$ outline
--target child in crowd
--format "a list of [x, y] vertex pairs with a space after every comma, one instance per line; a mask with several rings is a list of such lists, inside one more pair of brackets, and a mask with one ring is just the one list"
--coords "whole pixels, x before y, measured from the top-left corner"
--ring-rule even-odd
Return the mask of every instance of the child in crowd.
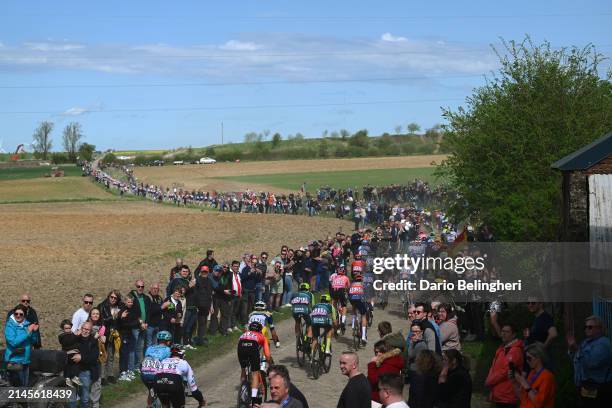
[[66, 380], [66, 386], [72, 387], [75, 385], [81, 386], [82, 384], [78, 377], [79, 371], [78, 363], [73, 362], [72, 356], [79, 353], [78, 346], [78, 336], [72, 332], [72, 324], [70, 320], [66, 319], [61, 322], [60, 327], [61, 331], [58, 337], [59, 343], [61, 344], [62, 348], [67, 354], [67, 361], [64, 370], [64, 376]]

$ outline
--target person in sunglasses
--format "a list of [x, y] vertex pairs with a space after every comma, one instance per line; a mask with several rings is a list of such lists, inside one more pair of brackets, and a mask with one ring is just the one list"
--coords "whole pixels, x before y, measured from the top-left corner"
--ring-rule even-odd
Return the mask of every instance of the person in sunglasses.
[[5, 327], [6, 351], [5, 349], [4, 360], [9, 376], [11, 385], [16, 387], [28, 385], [30, 358], [31, 345], [35, 343], [38, 336], [38, 324], [31, 323], [26, 320], [25, 315], [27, 311], [26, 307], [22, 305], [16, 306], [12, 316], [8, 320]]
[[73, 315], [72, 320], [72, 332], [76, 334], [80, 329], [83, 323], [84, 323], [88, 320], [90, 311], [93, 307], [94, 298], [92, 294], [86, 293], [83, 297], [82, 307], [77, 310]]
[[[29, 294], [22, 294], [18, 303], [26, 308], [25, 318], [28, 322], [32, 323], [39, 324], [39, 321], [36, 310], [31, 306], [31, 298]], [[39, 335], [36, 343], [32, 345], [32, 348], [37, 349], [41, 349], [42, 347], [41, 340], [41, 336]], [[16, 308], [14, 308], [8, 312], [7, 317], [7, 321], [14, 313]]]

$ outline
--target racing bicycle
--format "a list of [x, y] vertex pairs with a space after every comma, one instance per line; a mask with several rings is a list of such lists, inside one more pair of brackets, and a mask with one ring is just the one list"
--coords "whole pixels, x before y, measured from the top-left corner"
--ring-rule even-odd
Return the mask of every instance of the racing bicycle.
[[[251, 382], [253, 374], [250, 364], [246, 368], [246, 378], [240, 385], [238, 395], [237, 408], [252, 408], [251, 393]], [[263, 357], [261, 357], [260, 372], [261, 381], [259, 385], [258, 396], [257, 396], [261, 401], [265, 401], [267, 398], [267, 384], [266, 380], [267, 376], [267, 360]]]

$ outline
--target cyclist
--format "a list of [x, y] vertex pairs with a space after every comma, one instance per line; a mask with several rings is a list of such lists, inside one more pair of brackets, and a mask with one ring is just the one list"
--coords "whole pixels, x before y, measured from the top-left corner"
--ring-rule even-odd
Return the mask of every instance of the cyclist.
[[359, 274], [354, 276], [354, 280], [349, 289], [349, 299], [352, 306], [352, 328], [354, 329], [358, 316], [361, 320], [362, 336], [361, 340], [363, 344], [367, 344], [366, 334], [367, 326], [367, 314], [368, 310], [367, 303], [365, 300], [365, 295], [364, 286], [362, 280], [362, 276]]
[[171, 351], [170, 346], [172, 343], [172, 336], [170, 332], [166, 331], [159, 331], [157, 335], [158, 344], [147, 347], [141, 366], [141, 380], [150, 392], [147, 398], [147, 407], [151, 407], [153, 400], [153, 393], [150, 391], [153, 389], [155, 382], [155, 376], [161, 368], [161, 362], [165, 359], [171, 357]]
[[331, 338], [333, 330], [337, 325], [334, 308], [330, 303], [332, 298], [327, 294], [323, 294], [320, 299], [320, 303], [315, 304], [314, 308], [310, 314], [311, 326], [309, 329], [309, 337], [312, 338], [311, 351], [311, 355], [314, 355], [314, 351], [318, 346], [318, 342], [317, 340], [320, 334], [320, 329], [324, 329], [324, 337], [326, 337], [326, 343], [325, 352], [327, 355], [331, 355]]
[[267, 337], [268, 330], [271, 334], [272, 339], [275, 343], [276, 348], [280, 348], [280, 342], [276, 331], [273, 322], [273, 318], [272, 313], [267, 310], [266, 303], [262, 301], [257, 301], [254, 306], [254, 310], [249, 316], [247, 324], [247, 329], [251, 322], [257, 321], [262, 324], [263, 329], [262, 334]]
[[240, 336], [237, 351], [238, 357], [241, 368], [241, 382], [246, 381], [246, 367], [250, 366], [252, 372], [251, 389], [251, 400], [253, 404], [261, 403], [261, 397], [258, 397], [259, 386], [262, 382], [261, 373], [261, 358], [260, 349], [263, 349], [264, 359], [272, 365], [272, 360], [267, 338], [262, 333], [263, 326], [260, 322], [255, 321], [249, 324], [248, 329]]
[[301, 283], [299, 287], [299, 291], [293, 295], [290, 301], [292, 309], [292, 313], [295, 323], [294, 331], [296, 337], [300, 335], [301, 318], [303, 318], [308, 328], [310, 325], [310, 313], [314, 305], [314, 297], [310, 290], [310, 285], [307, 283]]
[[332, 301], [332, 306], [340, 312], [340, 320], [339, 324], [343, 327], [345, 326], [346, 316], [347, 294], [348, 290], [350, 287], [350, 281], [346, 274], [345, 266], [341, 264], [338, 267], [336, 273], [332, 274], [330, 278], [330, 293]]
[[354, 260], [351, 264], [351, 276], [354, 280], [355, 275], [358, 274], [363, 274], [366, 265], [364, 260], [362, 259], [363, 253], [364, 252], [358, 251], [354, 253]]
[[171, 357], [164, 359], [161, 363], [161, 367], [156, 375], [155, 380], [154, 389], [162, 404], [163, 408], [183, 408], [185, 405], [185, 382], [191, 392], [191, 396], [199, 402], [198, 407], [204, 407], [207, 405], [201, 392], [198, 388], [195, 380], [192, 368], [184, 358], [184, 350], [181, 345], [174, 344], [170, 349]]

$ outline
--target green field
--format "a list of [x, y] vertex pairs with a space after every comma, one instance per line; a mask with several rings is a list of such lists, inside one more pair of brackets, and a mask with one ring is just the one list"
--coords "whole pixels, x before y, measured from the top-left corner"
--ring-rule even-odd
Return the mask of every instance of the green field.
[[165, 150], [122, 150], [120, 151], [115, 151], [112, 153], [116, 156], [122, 155], [123, 156], [147, 155], [162, 155], [167, 153], [169, 151]]
[[61, 177], [59, 178], [36, 178], [17, 180], [6, 180], [0, 182], [0, 204], [15, 203], [52, 202], [87, 201], [116, 200], [118, 197], [104, 190], [104, 188], [93, 183], [86, 177]]
[[406, 184], [411, 182], [416, 178], [433, 183], [438, 182], [433, 175], [434, 167], [427, 168], [374, 169], [361, 171], [343, 171], [275, 174], [239, 176], [217, 177], [220, 179], [230, 180], [245, 183], [250, 183], [268, 185], [289, 190], [298, 190], [304, 181], [307, 183], [307, 191], [313, 192], [318, 188], [322, 186], [329, 186], [335, 188], [339, 188], [356, 187], [360, 189], [367, 184], [373, 185]]
[[[40, 178], [47, 174], [51, 173], [51, 166], [40, 166], [38, 167], [28, 168], [24, 167], [4, 168], [0, 168], [0, 181], [5, 180], [12, 180], [25, 179]], [[60, 166], [64, 171], [66, 177], [71, 176], [81, 176], [81, 168], [74, 165], [69, 165], [67, 166]]]

